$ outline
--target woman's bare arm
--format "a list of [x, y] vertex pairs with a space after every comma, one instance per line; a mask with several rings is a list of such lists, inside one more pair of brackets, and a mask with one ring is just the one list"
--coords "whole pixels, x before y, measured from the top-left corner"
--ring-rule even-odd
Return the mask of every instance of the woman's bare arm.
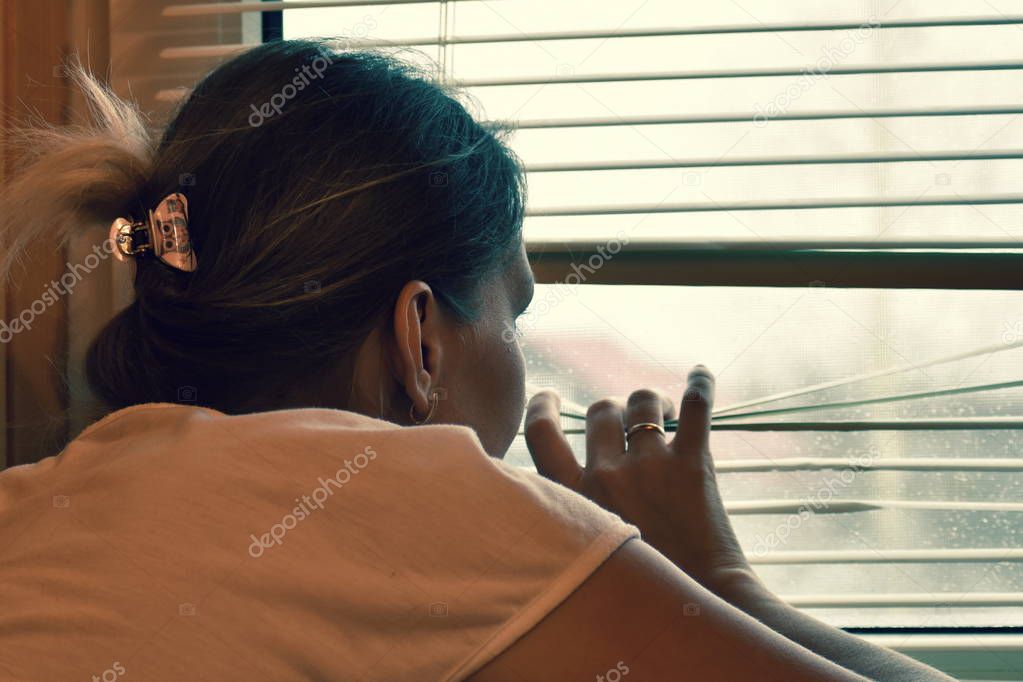
[[909, 657], [888, 649], [871, 644], [865, 640], [828, 625], [792, 607], [780, 599], [754, 577], [748, 581], [734, 583], [730, 592], [721, 594], [729, 602], [791, 640], [800, 644], [828, 659], [875, 680], [898, 680], [902, 682], [917, 682], [946, 681], [954, 679]]
[[649, 681], [713, 680], [722, 682], [755, 680], [787, 682], [860, 681], [865, 679], [795, 644], [707, 591], [646, 543], [634, 540], [627, 542], [547, 618], [471, 678], [475, 682], [535, 682], [544, 680]]

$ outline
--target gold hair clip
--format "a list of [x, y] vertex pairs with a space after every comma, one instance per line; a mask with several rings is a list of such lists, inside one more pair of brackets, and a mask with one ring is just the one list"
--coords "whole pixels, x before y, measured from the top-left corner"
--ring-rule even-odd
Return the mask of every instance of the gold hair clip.
[[145, 252], [151, 252], [167, 265], [186, 272], [195, 271], [197, 260], [189, 237], [187, 200], [182, 193], [172, 193], [164, 198], [155, 210], [149, 210], [147, 221], [135, 221], [125, 218], [118, 218], [113, 221], [110, 231], [110, 238], [114, 245], [114, 256], [124, 262], [129, 256], [134, 257]]

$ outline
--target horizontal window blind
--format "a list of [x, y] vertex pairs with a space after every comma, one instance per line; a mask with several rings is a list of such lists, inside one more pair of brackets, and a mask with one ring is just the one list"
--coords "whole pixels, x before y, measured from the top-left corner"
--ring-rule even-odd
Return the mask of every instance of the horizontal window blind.
[[[194, 17], [232, 17], [284, 10], [284, 36], [333, 35], [351, 46], [392, 50], [434, 68], [436, 79], [465, 87], [468, 104], [483, 117], [515, 128], [510, 141], [528, 170], [527, 242], [540, 288], [524, 324], [530, 378], [536, 384], [552, 385], [584, 410], [589, 401], [652, 384], [679, 393], [687, 366], [702, 361], [718, 373], [721, 412], [714, 425], [721, 484], [740, 536], [765, 579], [790, 600], [841, 626], [934, 628], [1023, 627], [1021, 546], [1023, 387], [1020, 367], [1023, 321], [1017, 289], [1023, 288], [1023, 121], [1023, 13], [1010, 3], [974, 5], [916, 0], [775, 3], [762, 0], [695, 5], [666, 0], [589, 4], [528, 0], [508, 1], [167, 3], [161, 15], [168, 31]], [[198, 73], [252, 43], [196, 38], [162, 46], [159, 59], [185, 73]], [[154, 98], [169, 104], [186, 95], [190, 82], [184, 77]], [[530, 466], [521, 440], [508, 459]], [[579, 431], [579, 420], [565, 417], [565, 429]]]
[[[609, 283], [634, 281], [634, 270], [645, 272], [643, 283], [802, 286], [835, 272], [833, 286], [952, 288], [1020, 288], [1023, 257], [1017, 235], [1023, 197], [1013, 181], [1023, 152], [1023, 132], [1013, 122], [1023, 108], [1011, 95], [1023, 82], [1023, 55], [1016, 46], [1023, 15], [1006, 11], [964, 14], [957, 3], [794, 3], [781, 8], [763, 1], [697, 9], [653, 1], [637, 7], [590, 7], [583, 17], [566, 2], [415, 2], [243, 2], [170, 4], [162, 11], [167, 24], [190, 17], [285, 11], [291, 35], [335, 35], [352, 45], [396, 50], [415, 60], [414, 48], [440, 64], [439, 78], [463, 85], [491, 117], [519, 128], [514, 141], [530, 173], [529, 237], [535, 237], [534, 260], [546, 262], [538, 276], [550, 280], [580, 251], [563, 240], [607, 240], [624, 229], [633, 241], [659, 241], [657, 249], [629, 249], [603, 267], [600, 278]], [[162, 47], [159, 56], [170, 63], [210, 63], [247, 47], [247, 43], [197, 43]], [[949, 241], [1001, 253], [937, 252]], [[691, 253], [706, 239], [724, 243], [726, 253]], [[186, 86], [160, 90], [158, 100], [172, 102], [188, 91]], [[890, 242], [907, 242], [913, 253], [892, 253]], [[860, 242], [849, 249], [830, 242], [841, 236]], [[740, 252], [730, 242], [754, 243]], [[698, 261], [682, 268], [680, 258]]]

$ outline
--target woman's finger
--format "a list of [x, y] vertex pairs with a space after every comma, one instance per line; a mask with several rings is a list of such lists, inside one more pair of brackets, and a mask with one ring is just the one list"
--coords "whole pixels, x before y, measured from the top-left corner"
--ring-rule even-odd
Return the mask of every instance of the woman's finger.
[[[663, 428], [665, 414], [670, 408], [670, 399], [666, 409], [665, 398], [659, 392], [649, 389], [638, 389], [628, 396], [625, 421], [627, 429], [637, 424], [646, 423], [653, 423]], [[628, 452], [641, 452], [643, 448], [653, 444], [664, 445], [665, 441], [665, 436], [661, 431], [651, 430], [637, 430], [632, 436], [628, 437], [626, 447]]]
[[624, 420], [625, 406], [616, 398], [606, 398], [589, 405], [586, 417], [586, 466], [589, 470], [601, 463], [611, 463], [625, 453]]
[[573, 489], [581, 476], [582, 471], [560, 426], [560, 399], [556, 392], [549, 390], [542, 390], [534, 395], [527, 405], [525, 421], [525, 439], [527, 447], [539, 473], [552, 480]]
[[681, 454], [696, 451], [702, 451], [708, 449], [715, 380], [710, 371], [702, 365], [697, 365], [689, 374], [687, 387], [682, 399], [677, 432], [672, 442], [673, 451]]

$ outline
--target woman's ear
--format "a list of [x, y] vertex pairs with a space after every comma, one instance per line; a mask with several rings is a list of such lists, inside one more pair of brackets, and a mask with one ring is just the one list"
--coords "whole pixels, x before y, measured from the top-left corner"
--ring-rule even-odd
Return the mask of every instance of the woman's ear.
[[438, 302], [429, 285], [418, 279], [407, 283], [399, 293], [394, 310], [393, 328], [395, 343], [393, 362], [397, 380], [403, 385], [418, 414], [428, 414], [430, 407], [430, 396], [432, 388], [438, 384], [442, 355], [442, 328], [443, 320]]

